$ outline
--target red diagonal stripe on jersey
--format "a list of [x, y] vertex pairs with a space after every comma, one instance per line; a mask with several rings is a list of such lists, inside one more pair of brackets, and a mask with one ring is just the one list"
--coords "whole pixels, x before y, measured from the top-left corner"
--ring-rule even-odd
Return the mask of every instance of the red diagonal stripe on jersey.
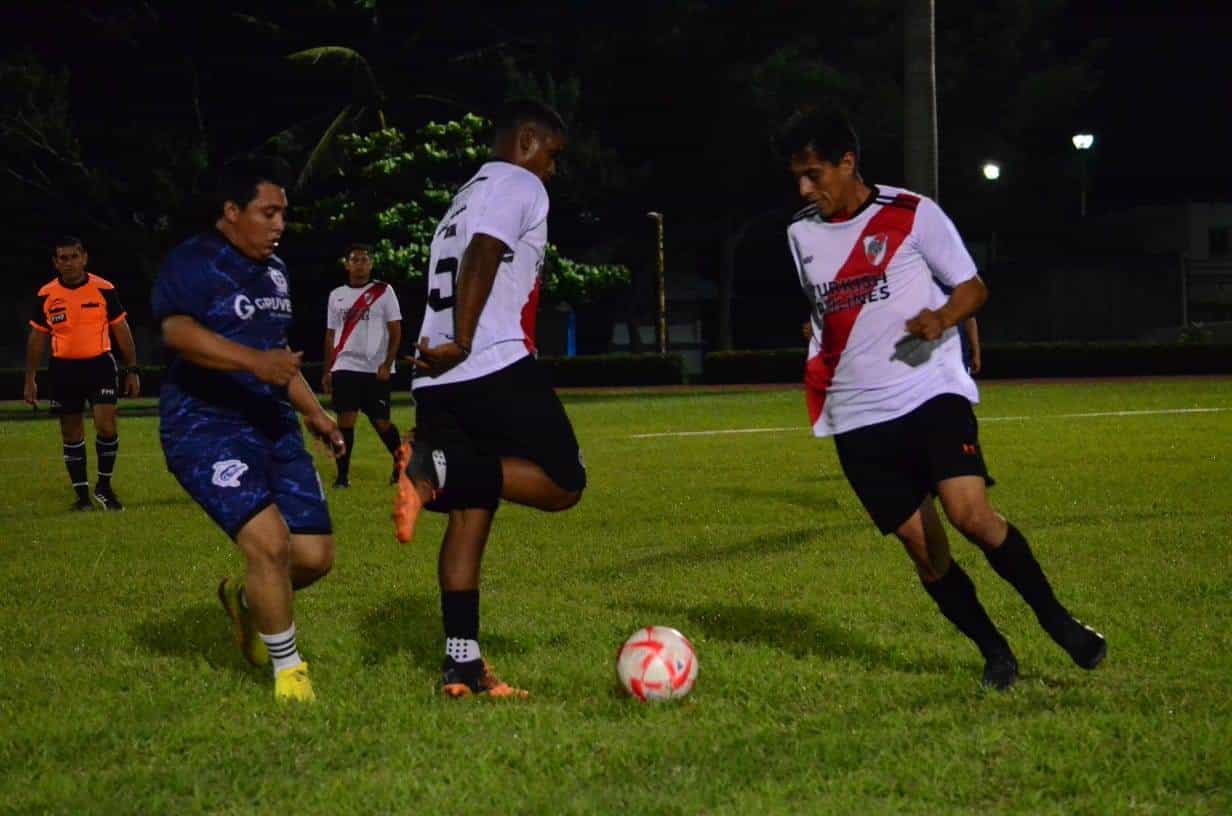
[[530, 354], [536, 354], [536, 329], [537, 311], [539, 303], [541, 287], [541, 277], [536, 277], [534, 285], [521, 312], [521, 325], [524, 335], [523, 343]]
[[[887, 269], [899, 246], [912, 229], [915, 213], [914, 206], [883, 206], [869, 221], [854, 244], [848, 257], [834, 278], [835, 282], [880, 274]], [[821, 344], [821, 353], [807, 360], [804, 379], [806, 402], [811, 424], [816, 424], [822, 413], [827, 393], [855, 323], [863, 307], [862, 303], [849, 308], [825, 313], [823, 321]], [[877, 266], [872, 266], [865, 249], [865, 238], [885, 232], [888, 239], [884, 254]], [[859, 294], [863, 289], [837, 289], [829, 294], [836, 300]], [[918, 202], [918, 198], [900, 195], [904, 205]]]

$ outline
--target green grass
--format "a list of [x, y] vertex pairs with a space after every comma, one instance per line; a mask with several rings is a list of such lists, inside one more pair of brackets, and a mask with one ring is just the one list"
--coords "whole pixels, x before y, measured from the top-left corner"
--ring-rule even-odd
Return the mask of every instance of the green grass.
[[[1232, 380], [1181, 380], [1097, 385], [1006, 385], [985, 387], [981, 417], [1031, 417], [982, 424], [996, 505], [1027, 534], [1065, 603], [1108, 635], [1111, 656], [1094, 674], [1078, 671], [1038, 628], [1029, 611], [972, 547], [956, 541], [954, 549], [1020, 656], [1022, 679], [1010, 695], [980, 694], [978, 654], [936, 612], [895, 543], [877, 536], [841, 475], [831, 445], [802, 431], [631, 439], [633, 433], [803, 425], [803, 400], [796, 391], [569, 399], [592, 482], [580, 507], [555, 516], [507, 506], [499, 514], [485, 566], [483, 644], [501, 674], [534, 692], [530, 703], [447, 703], [435, 693], [441, 643], [434, 572], [441, 520], [429, 516], [411, 546], [398, 546], [390, 533], [386, 459], [369, 427], [360, 427], [351, 491], [330, 494], [339, 552], [334, 574], [297, 598], [297, 620], [320, 702], [309, 709], [275, 706], [269, 677], [242, 664], [213, 595], [217, 578], [240, 567], [238, 554], [163, 470], [153, 417], [124, 419], [117, 487], [128, 512], [72, 516], [55, 427], [49, 422], [0, 422], [0, 812], [607, 813], [1226, 813], [1232, 810], [1232, 546], [1232, 412], [1069, 418], [1068, 413], [1232, 406]], [[677, 626], [699, 649], [698, 687], [682, 704], [647, 707], [615, 692], [613, 654], [634, 628], [651, 623]]]

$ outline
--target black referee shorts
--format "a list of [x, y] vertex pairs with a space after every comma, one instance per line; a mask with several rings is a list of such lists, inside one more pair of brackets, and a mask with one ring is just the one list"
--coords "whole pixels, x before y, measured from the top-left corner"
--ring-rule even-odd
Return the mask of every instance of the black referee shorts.
[[376, 374], [343, 370], [332, 372], [332, 406], [337, 413], [361, 411], [372, 420], [386, 420], [390, 419], [391, 381], [379, 381]]
[[929, 495], [937, 493], [937, 483], [959, 476], [979, 476], [992, 485], [978, 440], [978, 425], [970, 402], [960, 395], [943, 394], [931, 399], [902, 417], [838, 434], [834, 437], [839, 460], [848, 481], [882, 534], [891, 533], [907, 521]]
[[422, 387], [415, 390], [416, 412], [415, 442], [441, 448], [459, 445], [481, 455], [524, 458], [538, 464], [558, 486], [567, 491], [581, 491], [586, 485], [586, 473], [576, 436], [563, 407], [553, 389], [546, 371], [531, 357], [525, 357], [503, 369], [476, 379], [457, 383]]
[[118, 395], [118, 374], [115, 358], [108, 352], [96, 357], [81, 359], [52, 358], [49, 364], [50, 405], [53, 413], [59, 415], [82, 414], [87, 400], [92, 406], [116, 404]]

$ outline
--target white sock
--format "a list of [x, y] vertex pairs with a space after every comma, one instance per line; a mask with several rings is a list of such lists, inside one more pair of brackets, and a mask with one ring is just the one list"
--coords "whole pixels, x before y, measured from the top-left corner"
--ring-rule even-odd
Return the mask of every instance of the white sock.
[[296, 647], [295, 634], [295, 626], [293, 622], [289, 629], [284, 632], [276, 634], [268, 634], [260, 633], [260, 637], [265, 644], [270, 656], [275, 677], [281, 671], [300, 665], [303, 661]]
[[446, 638], [446, 653], [448, 657], [459, 663], [470, 662], [480, 659], [480, 648], [477, 640], [458, 638]]

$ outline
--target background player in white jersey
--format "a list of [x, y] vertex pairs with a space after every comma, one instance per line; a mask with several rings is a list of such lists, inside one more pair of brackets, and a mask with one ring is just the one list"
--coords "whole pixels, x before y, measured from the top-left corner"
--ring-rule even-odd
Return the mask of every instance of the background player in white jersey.
[[457, 193], [435, 233], [427, 278], [429, 290], [415, 366], [416, 425], [406, 479], [401, 482], [395, 515], [399, 540], [410, 541], [419, 508], [448, 513], [449, 519], [438, 561], [446, 651], [443, 667], [443, 693], [454, 698], [476, 695], [523, 697], [527, 694], [497, 680], [481, 657], [478, 640], [480, 565], [496, 507], [502, 499], [548, 511], [567, 510], [579, 501], [587, 480], [575, 434], [544, 370], [534, 360], [534, 322], [547, 237], [548, 198], [544, 183], [555, 174], [556, 157], [566, 144], [565, 124], [554, 110], [536, 101], [513, 101], [494, 118], [493, 155]]
[[364, 412], [395, 461], [390, 483], [397, 483], [396, 457], [401, 441], [398, 430], [390, 421], [391, 399], [391, 380], [401, 340], [401, 311], [395, 290], [385, 282], [372, 280], [371, 248], [363, 244], [351, 244], [343, 260], [349, 283], [333, 290], [328, 298], [324, 361], [323, 389], [332, 396], [333, 406], [338, 415], [338, 424], [346, 444], [345, 453], [337, 458], [336, 488], [350, 487], [349, 469], [354, 443], [354, 430], [360, 410]]
[[[809, 202], [788, 228], [789, 245], [805, 293], [811, 303], [813, 327], [805, 378], [807, 404], [816, 436], [833, 435], [845, 475], [882, 534], [895, 533], [913, 560], [924, 586], [946, 617], [975, 642], [986, 660], [983, 684], [1004, 691], [1016, 681], [1018, 666], [1010, 647], [981, 606], [970, 578], [952, 558], [933, 498], [939, 497], [946, 516], [965, 537], [983, 550], [992, 568], [1024, 597], [1049, 635], [1083, 668], [1094, 669], [1106, 655], [1105, 638], [1072, 617], [1057, 600], [1024, 535], [989, 506], [986, 489], [990, 482], [980, 449], [972, 403], [979, 401], [976, 386], [964, 367], [956, 327], [983, 305], [988, 292], [951, 221], [932, 200], [898, 188], [868, 186], [858, 172], [858, 138], [846, 119], [835, 111], [818, 111], [796, 117], [785, 127], [781, 144], [802, 197]], [[947, 298], [933, 277], [953, 290]]]

